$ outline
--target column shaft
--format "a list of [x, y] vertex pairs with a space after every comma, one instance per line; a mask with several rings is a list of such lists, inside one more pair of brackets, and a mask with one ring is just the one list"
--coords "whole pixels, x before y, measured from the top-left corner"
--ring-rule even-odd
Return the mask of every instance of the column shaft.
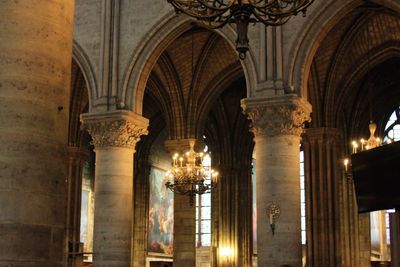
[[184, 195], [174, 194], [174, 257], [173, 255], [174, 263], [174, 267], [195, 267], [196, 258], [195, 233], [196, 228], [195, 227], [195, 213], [196, 209], [195, 205], [191, 206], [189, 204], [189, 197]]
[[94, 263], [96, 267], [126, 267], [131, 266], [132, 235], [133, 203], [133, 171], [134, 163], [133, 159], [135, 145], [139, 141], [140, 136], [147, 133], [148, 120], [134, 113], [124, 110], [119, 110], [104, 113], [90, 114], [83, 114], [81, 118], [84, 126], [92, 136], [96, 156], [95, 179], [95, 200], [94, 223], [94, 239], [93, 243]]
[[[300, 152], [300, 135], [303, 131], [303, 123], [309, 119], [311, 107], [305, 100], [295, 95], [286, 95], [267, 98], [242, 99], [242, 106], [252, 121], [252, 130], [255, 135], [256, 163], [257, 216], [257, 236], [258, 266], [269, 267], [279, 267], [284, 266], [297, 267], [301, 266], [300, 184]], [[280, 217], [274, 216], [276, 211]], [[275, 212], [270, 212], [273, 206]]]
[[391, 246], [390, 244], [391, 250], [391, 261], [392, 267], [400, 267], [400, 211], [397, 209], [395, 213], [391, 213], [389, 217], [390, 217], [390, 236]]
[[30, 267], [61, 266], [65, 260], [65, 223], [67, 160], [66, 153], [72, 44], [72, 30], [74, 1], [56, 0], [26, 0], [22, 1], [0, 1], [0, 152], [0, 266], [19, 266]]
[[[218, 267], [232, 267], [237, 266], [238, 262], [238, 215], [239, 211], [238, 202], [239, 201], [238, 190], [239, 170], [227, 165], [220, 165], [218, 169], [221, 175], [219, 190], [219, 199], [218, 224], [219, 228], [218, 241]], [[221, 250], [226, 250], [227, 248], [231, 251], [230, 255], [221, 255]]]
[[[295, 267], [301, 266], [301, 245], [300, 241], [301, 237], [300, 220], [300, 191], [299, 168], [299, 146], [300, 138], [297, 136], [278, 136], [276, 137], [256, 137], [256, 155], [257, 165], [256, 169], [257, 207], [257, 226], [259, 266], [280, 266], [284, 264]], [[275, 234], [271, 234], [270, 221], [266, 213], [268, 208], [271, 203], [277, 204], [281, 210], [281, 215], [275, 222]]]
[[339, 172], [340, 168], [339, 161], [340, 158], [339, 149], [340, 132], [336, 129], [330, 128], [311, 128], [306, 130], [304, 141], [306, 166], [305, 171], [306, 188], [307, 224], [307, 247], [308, 251], [307, 260], [308, 265], [321, 267], [338, 266], [341, 264], [341, 246], [345, 240], [341, 240], [341, 223], [343, 219], [340, 215], [340, 205], [345, 203], [340, 203], [340, 192], [343, 181], [343, 175]]
[[[233, 167], [231, 164], [222, 164], [216, 168], [221, 173], [219, 183], [220, 183], [219, 190], [214, 192], [219, 196], [218, 202], [219, 204], [217, 212], [218, 224], [218, 248], [219, 248], [217, 260], [217, 267], [223, 267], [250, 266], [252, 262], [252, 248], [251, 243], [252, 219], [251, 168], [248, 164], [239, 163]], [[221, 249], [228, 249], [231, 251], [230, 255], [220, 255]]]
[[130, 266], [131, 233], [132, 221], [133, 160], [133, 148], [110, 147], [112, 148], [106, 148], [96, 149], [95, 188], [95, 199], [96, 201], [94, 215], [94, 261], [97, 267]]

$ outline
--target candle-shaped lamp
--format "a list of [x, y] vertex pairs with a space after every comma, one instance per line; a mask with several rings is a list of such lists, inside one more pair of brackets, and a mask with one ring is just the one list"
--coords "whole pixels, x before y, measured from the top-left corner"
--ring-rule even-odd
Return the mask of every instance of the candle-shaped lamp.
[[345, 158], [344, 161], [345, 172], [349, 171], [348, 170], [348, 166], [349, 160], [348, 158]]

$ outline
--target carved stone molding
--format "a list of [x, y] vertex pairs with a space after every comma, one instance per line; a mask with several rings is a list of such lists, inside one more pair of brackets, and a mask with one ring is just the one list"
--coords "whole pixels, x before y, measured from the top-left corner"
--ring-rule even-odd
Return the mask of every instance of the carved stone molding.
[[331, 128], [321, 127], [319, 128], [310, 128], [306, 129], [303, 135], [303, 141], [310, 143], [312, 143], [318, 141], [322, 141], [322, 140], [330, 142], [330, 143], [335, 142], [340, 142], [342, 134], [341, 135], [341, 130], [336, 128]]
[[163, 143], [167, 151], [171, 153], [175, 153], [175, 152], [179, 153], [183, 153], [189, 150], [190, 148], [190, 143], [191, 141], [195, 142], [194, 150], [197, 151], [203, 151], [205, 145], [203, 141], [201, 140], [196, 139], [192, 138], [193, 139], [173, 139], [167, 140]]
[[78, 159], [82, 161], [86, 161], [89, 153], [87, 148], [82, 147], [68, 146], [67, 149], [68, 157], [71, 159]]
[[296, 95], [283, 95], [285, 96], [280, 96], [268, 98], [250, 98], [241, 100], [241, 105], [251, 122], [251, 131], [257, 136], [264, 136], [271, 137], [283, 135], [292, 135], [299, 136], [302, 134], [304, 126], [304, 122], [310, 121], [311, 105], [304, 99]]
[[83, 129], [87, 130], [91, 136], [93, 141], [92, 142], [95, 148], [116, 147], [125, 147], [134, 149], [136, 144], [140, 140], [140, 136], [148, 134], [147, 128], [148, 126], [148, 120], [145, 118], [132, 112], [123, 110], [114, 111], [105, 113], [98, 113], [92, 114], [88, 113], [81, 116], [82, 125]]

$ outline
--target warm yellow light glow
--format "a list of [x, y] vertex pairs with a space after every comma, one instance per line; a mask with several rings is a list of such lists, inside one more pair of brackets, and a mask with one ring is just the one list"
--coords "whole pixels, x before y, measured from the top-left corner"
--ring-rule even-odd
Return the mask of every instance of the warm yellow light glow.
[[[194, 201], [194, 194], [201, 194], [211, 192], [217, 185], [217, 177], [218, 173], [215, 173], [211, 168], [211, 158], [208, 154], [200, 153], [196, 153], [194, 150], [194, 142], [190, 142], [190, 150], [180, 155], [176, 153], [173, 157], [172, 168], [167, 174], [170, 179], [165, 185], [173, 192], [183, 195], [190, 195], [190, 205], [193, 205]], [[211, 178], [211, 183], [207, 182], [208, 178]], [[212, 177], [208, 177], [212, 171]]]
[[232, 248], [226, 247], [221, 247], [220, 249], [219, 247], [219, 252], [220, 256], [224, 257], [228, 257], [233, 256], [234, 253]]
[[345, 171], [347, 172], [348, 171], [348, 167], [349, 159], [345, 158], [344, 161]]
[[357, 153], [358, 143], [356, 141], [352, 141], [352, 146], [353, 150], [352, 148], [352, 153]]

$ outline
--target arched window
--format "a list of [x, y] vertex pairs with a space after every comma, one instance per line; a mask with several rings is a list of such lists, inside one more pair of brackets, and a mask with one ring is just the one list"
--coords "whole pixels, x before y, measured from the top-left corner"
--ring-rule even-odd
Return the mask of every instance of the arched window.
[[[196, 200], [196, 241], [197, 247], [207, 247], [211, 246], [211, 193], [206, 193], [201, 195], [197, 195]], [[206, 169], [211, 170], [211, 157], [207, 154], [203, 160], [203, 165]], [[211, 184], [211, 174], [209, 171], [207, 174], [206, 184]], [[207, 152], [208, 148], [206, 145], [204, 152]]]
[[[393, 112], [390, 117], [385, 126], [384, 136], [383, 141], [385, 142], [389, 142], [387, 141], [393, 142], [400, 141], [400, 106], [393, 111]], [[389, 217], [389, 213], [394, 212], [394, 210], [386, 210], [385, 217], [385, 228], [386, 232], [387, 244], [390, 244], [390, 228]]]
[[400, 107], [397, 107], [395, 111], [393, 112], [388, 121], [386, 124], [385, 129], [384, 136], [383, 140], [387, 142], [388, 140], [393, 141], [399, 141], [400, 139]]

